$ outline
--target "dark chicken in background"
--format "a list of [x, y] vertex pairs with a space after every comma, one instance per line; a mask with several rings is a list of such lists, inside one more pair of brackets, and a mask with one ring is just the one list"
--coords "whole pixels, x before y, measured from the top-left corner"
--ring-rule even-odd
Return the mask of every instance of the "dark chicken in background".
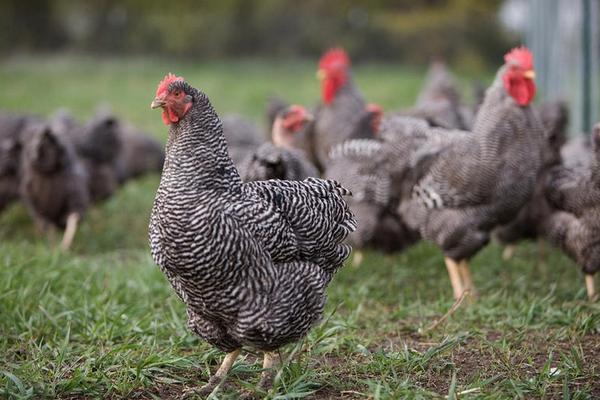
[[223, 127], [223, 131], [227, 144], [229, 154], [237, 168], [240, 168], [242, 164], [246, 159], [249, 154], [255, 151], [266, 141], [266, 137], [252, 120], [237, 114], [231, 114], [223, 117], [222, 121]]
[[91, 201], [95, 203], [106, 200], [114, 194], [119, 186], [119, 176], [117, 170], [117, 160], [122, 149], [120, 121], [107, 109], [101, 107], [91, 119], [81, 126], [73, 121], [67, 131], [82, 162], [88, 176], [88, 188]]
[[34, 117], [4, 112], [0, 112], [0, 214], [8, 205], [19, 199], [19, 183], [20, 179], [19, 175], [22, 146], [21, 134], [27, 125], [38, 120]]
[[164, 146], [148, 134], [136, 128], [132, 125], [126, 122], [120, 122], [120, 137], [121, 149], [116, 160], [116, 167], [118, 180], [121, 185], [130, 180], [138, 178], [148, 174], [159, 173], [162, 171], [165, 157]]
[[229, 155], [222, 124], [205, 94], [191, 86], [182, 79], [169, 74], [159, 85], [152, 108], [162, 108], [163, 121], [169, 126], [165, 165], [150, 220], [149, 233], [153, 258], [187, 307], [189, 327], [209, 343], [228, 353], [221, 366], [200, 391], [205, 396], [212, 392], [225, 377], [240, 352], [242, 345], [265, 351], [262, 377], [258, 388], [269, 389], [273, 380], [274, 351], [284, 345], [301, 339], [322, 316], [326, 287], [352, 250], [341, 242], [356, 226], [343, 196], [350, 193], [336, 182], [312, 178], [302, 181], [282, 181], [274, 180], [243, 183]]
[[65, 230], [61, 244], [63, 250], [70, 249], [79, 221], [83, 216], [89, 204], [89, 198], [87, 188], [87, 176], [75, 153], [75, 149], [63, 133], [55, 131], [49, 124], [40, 122], [29, 125], [22, 134], [23, 148], [20, 171], [20, 198], [29, 211], [37, 225], [42, 231], [46, 231], [50, 226]]

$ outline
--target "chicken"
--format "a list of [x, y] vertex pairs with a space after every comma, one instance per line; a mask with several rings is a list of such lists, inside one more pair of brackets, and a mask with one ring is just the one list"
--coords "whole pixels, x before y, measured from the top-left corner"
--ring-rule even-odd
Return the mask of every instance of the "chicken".
[[417, 99], [415, 106], [411, 109], [400, 112], [401, 115], [409, 116], [424, 119], [432, 126], [440, 127], [450, 129], [470, 129], [473, 121], [473, 116], [470, 109], [462, 105], [459, 91], [454, 77], [443, 62], [437, 61], [430, 66], [425, 82]]
[[268, 388], [272, 382], [273, 351], [304, 336], [321, 317], [325, 301], [325, 289], [352, 249], [341, 242], [355, 227], [355, 222], [343, 197], [350, 193], [336, 182], [312, 178], [302, 181], [281, 181], [275, 180], [243, 183], [229, 155], [220, 120], [205, 94], [191, 86], [181, 78], [169, 74], [159, 85], [151, 108], [162, 108], [163, 121], [169, 125], [165, 164], [150, 219], [149, 238], [153, 257], [187, 308], [189, 328], [217, 348], [228, 353], [219, 369], [201, 390], [202, 395], [210, 393], [224, 378], [244, 345], [265, 352], [264, 371], [259, 387]]
[[86, 124], [82, 125], [73, 119], [69, 120], [68, 114], [55, 114], [50, 123], [57, 129], [65, 129], [70, 140], [74, 143], [77, 154], [88, 176], [88, 188], [91, 201], [98, 202], [106, 200], [115, 193], [119, 185], [119, 178], [117, 160], [121, 152], [121, 122], [107, 109], [101, 108], [96, 113]]
[[23, 202], [30, 212], [37, 225], [44, 231], [50, 226], [65, 229], [61, 246], [64, 251], [70, 248], [78, 223], [84, 214], [88, 206], [89, 200], [87, 189], [87, 177], [83, 168], [76, 157], [75, 151], [70, 142], [64, 135], [52, 129], [50, 125], [41, 122], [29, 125], [23, 135], [24, 144], [21, 165], [20, 195]]
[[309, 177], [318, 177], [318, 171], [301, 150], [294, 148], [294, 135], [303, 129], [304, 125], [313, 118], [302, 106], [292, 105], [281, 110], [275, 118], [272, 127], [272, 143], [265, 143], [247, 157], [240, 167], [240, 175], [244, 181], [250, 181], [274, 179], [297, 180], [302, 180]]
[[540, 116], [544, 129], [544, 141], [542, 149], [542, 167], [539, 171], [533, 196], [525, 205], [514, 220], [495, 230], [496, 236], [500, 242], [507, 245], [502, 257], [506, 260], [511, 258], [517, 242], [526, 239], [539, 239], [540, 252], [543, 256], [543, 245], [542, 238], [544, 234], [544, 224], [548, 217], [551, 209], [547, 203], [544, 192], [545, 181], [550, 170], [561, 163], [561, 149], [567, 138], [568, 109], [565, 103], [558, 102], [544, 103], [539, 107]]
[[290, 106], [285, 100], [277, 96], [270, 96], [267, 102], [267, 106], [265, 114], [267, 126], [272, 127], [278, 114], [282, 111]]
[[419, 237], [418, 232], [409, 229], [396, 211], [398, 198], [394, 190], [393, 178], [390, 172], [391, 157], [382, 141], [374, 139], [353, 139], [337, 145], [331, 151], [324, 176], [328, 179], [334, 179], [352, 191], [353, 195], [348, 201], [350, 208], [358, 221], [358, 227], [348, 238], [353, 247], [360, 250], [355, 252], [353, 264], [357, 266], [361, 264], [362, 257], [361, 249], [365, 247], [373, 247], [387, 252], [400, 251], [417, 241]]
[[19, 167], [22, 145], [21, 134], [25, 127], [36, 118], [5, 112], [0, 112], [0, 213], [13, 202], [17, 200], [19, 196]]
[[490, 230], [512, 220], [533, 194], [536, 178], [542, 162], [540, 149], [543, 139], [543, 129], [537, 113], [529, 105], [535, 94], [535, 89], [532, 54], [525, 48], [517, 48], [505, 55], [505, 64], [499, 71], [494, 82], [487, 92], [470, 134], [434, 135], [432, 146], [426, 141], [418, 151], [423, 160], [414, 162], [418, 174], [413, 178], [412, 193], [401, 200], [400, 211], [403, 219], [412, 229], [419, 230], [423, 238], [437, 244], [443, 250], [455, 298], [461, 298], [466, 291], [473, 293], [474, 289], [467, 261], [488, 243]]
[[235, 166], [239, 168], [249, 154], [254, 151], [265, 142], [265, 137], [255, 123], [242, 116], [236, 115], [228, 115], [223, 118], [223, 131], [228, 147], [229, 154], [233, 161]]
[[564, 250], [582, 269], [584, 273], [588, 297], [593, 300], [596, 296], [594, 281], [594, 275], [600, 267], [600, 243], [598, 239], [600, 235], [600, 123], [593, 128], [592, 139], [594, 160], [589, 167], [570, 167], [563, 165], [557, 166], [550, 171], [546, 180], [545, 193], [548, 200], [554, 209], [551, 215], [546, 221], [545, 230], [550, 242]]
[[120, 124], [120, 135], [121, 149], [116, 160], [116, 167], [118, 180], [120, 184], [132, 179], [138, 178], [147, 174], [158, 173], [162, 170], [165, 156], [163, 146], [155, 139], [148, 134], [138, 129], [127, 123]]
[[[350, 68], [350, 61], [345, 51], [341, 49], [333, 49], [324, 54], [319, 63], [318, 77], [321, 81], [321, 93], [322, 103], [315, 112], [315, 121], [312, 133], [313, 150], [318, 169], [324, 170], [328, 155], [332, 147], [349, 139], [356, 138], [369, 138], [375, 135], [369, 128], [369, 111], [362, 95], [353, 83]], [[363, 129], [357, 129], [360, 125]]]
[[590, 169], [595, 161], [594, 154], [591, 150], [593, 146], [589, 135], [578, 135], [569, 139], [561, 149], [561, 156], [563, 161], [563, 165], [567, 168], [574, 169]]

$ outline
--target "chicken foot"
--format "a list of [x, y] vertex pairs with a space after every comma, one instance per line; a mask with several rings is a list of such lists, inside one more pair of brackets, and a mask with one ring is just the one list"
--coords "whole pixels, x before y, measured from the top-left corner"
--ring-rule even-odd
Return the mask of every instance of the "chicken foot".
[[211, 394], [216, 387], [222, 383], [225, 379], [228, 372], [229, 372], [240, 353], [240, 348], [227, 354], [215, 374], [211, 376], [206, 384], [199, 389], [194, 389], [188, 390], [188, 394], [198, 394], [204, 398]]
[[70, 213], [67, 217], [66, 226], [62, 241], [60, 246], [61, 250], [65, 251], [69, 250], [76, 232], [79, 220], [80, 220], [80, 215], [77, 213]]

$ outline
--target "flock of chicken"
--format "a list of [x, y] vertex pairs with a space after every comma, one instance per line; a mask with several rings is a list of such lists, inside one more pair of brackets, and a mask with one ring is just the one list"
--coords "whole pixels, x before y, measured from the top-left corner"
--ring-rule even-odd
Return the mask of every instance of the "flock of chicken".
[[40, 231], [56, 228], [65, 230], [61, 244], [63, 250], [70, 248], [79, 221], [84, 215], [90, 204], [106, 200], [126, 181], [148, 173], [161, 171], [164, 159], [163, 146], [148, 135], [140, 131], [128, 123], [121, 121], [103, 106], [86, 124], [78, 122], [66, 109], [60, 109], [47, 119], [31, 115], [24, 115], [0, 111], [0, 213], [12, 202], [19, 200], [26, 206]]
[[[354, 193], [348, 201], [358, 223], [358, 229], [350, 235], [349, 241], [356, 250], [369, 246], [388, 252], [400, 251], [422, 239], [433, 241], [443, 250], [455, 297], [459, 298], [466, 290], [475, 293], [467, 261], [487, 244], [492, 236], [506, 245], [504, 256], [509, 259], [517, 242], [524, 239], [545, 238], [568, 253], [585, 270], [588, 295], [592, 298], [595, 292], [592, 276], [600, 266], [600, 243], [595, 245], [595, 210], [600, 210], [599, 193], [595, 185], [595, 139], [600, 132], [599, 126], [592, 137], [576, 136], [567, 142], [568, 108], [560, 102], [531, 105], [535, 92], [533, 59], [528, 50], [521, 48], [510, 52], [491, 87], [480, 95], [476, 105], [472, 107], [462, 104], [455, 79], [442, 63], [432, 64], [425, 84], [413, 108], [386, 114], [376, 104], [367, 104], [352, 80], [348, 55], [341, 49], [330, 50], [320, 61], [318, 75], [322, 82], [322, 102], [311, 115], [301, 106], [287, 106], [281, 99], [273, 99], [266, 114], [272, 127], [272, 142], [263, 143], [262, 134], [251, 122], [236, 116], [225, 116], [223, 130], [234, 162], [244, 181], [274, 179], [301, 180], [311, 176], [320, 176], [337, 181]], [[362, 252], [355, 251], [354, 262], [360, 264]]]
[[219, 118], [206, 95], [172, 73], [160, 82], [151, 108], [162, 108], [162, 120], [169, 128], [165, 163], [151, 216], [149, 230], [152, 255], [187, 308], [189, 329], [227, 354], [219, 369], [199, 392], [207, 396], [224, 378], [244, 345], [265, 352], [260, 388], [268, 390], [273, 380], [274, 350], [303, 337], [322, 315], [327, 284], [352, 251], [349, 245], [399, 251], [423, 238], [437, 244], [443, 252], [455, 298], [476, 293], [467, 262], [495, 236], [509, 246], [524, 238], [545, 237], [566, 251], [585, 271], [588, 296], [595, 297], [592, 275], [600, 264], [598, 233], [600, 202], [599, 169], [600, 127], [595, 128], [592, 138], [566, 140], [567, 112], [564, 104], [531, 105], [535, 95], [533, 56], [526, 47], [512, 49], [474, 111], [461, 103], [451, 74], [440, 64], [432, 66], [427, 83], [414, 108], [385, 115], [377, 105], [367, 104], [353, 82], [347, 53], [340, 49], [329, 50], [319, 62], [322, 95], [321, 104], [310, 114], [303, 107], [274, 100], [268, 109], [272, 141], [265, 144], [258, 129], [241, 117]]
[[[442, 64], [434, 64], [414, 108], [385, 114], [379, 106], [367, 103], [352, 80], [350, 59], [342, 49], [329, 50], [320, 61], [317, 75], [321, 81], [321, 104], [312, 111], [274, 99], [267, 109], [272, 137], [269, 143], [251, 122], [233, 115], [220, 120], [205, 94], [171, 73], [160, 83], [151, 106], [162, 110], [162, 121], [170, 128], [165, 153], [157, 142], [103, 110], [83, 125], [63, 111], [48, 119], [4, 113], [0, 115], [0, 211], [17, 198], [27, 206], [37, 224], [44, 229], [49, 225], [65, 229], [62, 246], [68, 249], [78, 222], [90, 203], [105, 200], [125, 181], [148, 172], [163, 170], [148, 228], [152, 255], [187, 308], [189, 329], [229, 355], [200, 392], [210, 394], [224, 378], [244, 345], [265, 351], [261, 388], [268, 389], [273, 379], [274, 350], [303, 337], [322, 315], [327, 285], [354, 248], [373, 247], [386, 251], [400, 251], [424, 238], [441, 248], [456, 299], [476, 292], [467, 262], [494, 237], [507, 245], [507, 257], [515, 243], [525, 238], [545, 238], [571, 256], [584, 270], [589, 298], [595, 297], [593, 275], [600, 266], [600, 125], [587, 137], [566, 138], [568, 114], [563, 103], [532, 105], [535, 94], [533, 55], [523, 46], [507, 53], [494, 81], [474, 108], [462, 104], [453, 78]], [[357, 251], [354, 261], [360, 263], [361, 253]]]

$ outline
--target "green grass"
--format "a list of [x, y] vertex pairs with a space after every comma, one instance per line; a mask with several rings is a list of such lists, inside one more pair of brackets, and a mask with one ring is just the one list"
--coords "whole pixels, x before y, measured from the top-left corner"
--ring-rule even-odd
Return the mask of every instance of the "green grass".
[[[464, 302], [445, 322], [432, 329], [427, 329], [452, 306], [450, 286], [439, 250], [424, 242], [401, 255], [385, 256], [369, 251], [361, 267], [346, 266], [330, 285], [326, 319], [302, 343], [284, 349], [283, 356], [296, 355], [283, 369], [271, 398], [317, 398], [398, 399], [596, 398], [600, 397], [600, 304], [587, 302], [580, 274], [573, 263], [557, 251], [549, 251], [545, 262], [540, 262], [535, 244], [520, 245], [513, 261], [502, 262], [500, 246], [491, 245], [472, 261], [472, 271], [481, 296], [475, 303]], [[145, 229], [158, 177], [150, 177], [126, 185], [116, 196], [88, 213], [69, 255], [54, 250], [59, 238], [39, 238], [25, 210], [18, 204], [0, 217], [0, 397], [15, 399], [125, 398], [130, 399], [177, 398], [184, 389], [201, 385], [223, 356], [187, 331], [184, 309], [149, 256]], [[148, 109], [157, 83], [167, 71], [177, 72], [208, 93], [220, 113], [237, 111], [262, 121], [265, 99], [270, 93], [280, 93], [293, 102], [312, 104], [318, 95], [313, 63], [270, 63], [254, 61], [198, 64], [142, 60], [120, 61], [72, 59], [25, 59], [0, 64], [0, 107], [44, 114], [66, 105], [82, 118], [91, 115], [97, 102], [109, 102], [119, 114], [164, 139], [165, 131], [158, 112]], [[380, 102], [387, 110], [413, 103], [424, 72], [393, 65], [362, 65], [355, 70], [356, 79], [370, 101]], [[256, 354], [246, 353], [233, 368], [230, 380], [215, 397], [232, 400], [257, 383], [261, 363]]]

